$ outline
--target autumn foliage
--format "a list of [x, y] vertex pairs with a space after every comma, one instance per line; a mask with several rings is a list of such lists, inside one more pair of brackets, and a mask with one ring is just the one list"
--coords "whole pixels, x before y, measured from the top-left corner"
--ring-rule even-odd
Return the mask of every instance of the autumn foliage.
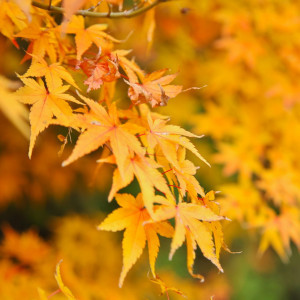
[[[291, 243], [300, 248], [300, 189], [298, 161], [299, 105], [297, 85], [293, 83], [298, 73], [297, 34], [285, 37], [299, 27], [294, 10], [299, 12], [299, 5], [290, 1], [289, 7], [276, 1], [197, 1], [183, 1], [179, 9], [175, 1], [92, 1], [0, 1], [0, 28], [3, 57], [11, 52], [17, 62], [13, 67], [0, 67], [0, 110], [18, 131], [14, 129], [4, 120], [1, 148], [0, 200], [4, 213], [16, 199], [22, 198], [47, 212], [48, 199], [84, 198], [88, 186], [102, 194], [94, 208], [87, 209], [88, 217], [74, 215], [55, 220], [46, 214], [40, 230], [44, 232], [44, 241], [33, 228], [20, 234], [8, 219], [2, 224], [3, 239], [0, 248], [0, 281], [6, 283], [0, 290], [7, 299], [107, 299], [141, 299], [145, 296], [155, 299], [159, 293], [152, 290], [152, 283], [156, 283], [167, 297], [186, 297], [186, 292], [194, 299], [229, 299], [231, 291], [226, 278], [219, 274], [225, 271], [220, 256], [222, 249], [231, 254], [244, 250], [239, 248], [232, 252], [225, 242], [223, 229], [234, 221], [259, 233], [258, 254], [263, 255], [271, 246], [284, 262], [291, 256]], [[182, 284], [178, 276], [155, 266], [159, 255], [164, 252], [165, 238], [168, 239], [168, 260], [172, 259], [179, 248], [184, 245], [186, 269], [192, 278]], [[216, 267], [208, 276], [209, 283], [203, 289], [199, 283], [205, 280], [201, 267], [195, 266], [196, 257], [202, 256]], [[139, 289], [127, 275], [134, 272], [138, 260], [145, 261], [144, 251], [149, 265], [135, 278]], [[120, 241], [105, 231], [124, 231]], [[211, 176], [216, 164], [221, 164], [223, 173]], [[100, 202], [112, 202], [99, 214]], [[113, 259], [119, 255], [116, 249], [122, 251], [122, 263]], [[216, 149], [213, 156], [206, 148]], [[279, 14], [286, 22], [278, 23]], [[24, 152], [24, 144], [28, 150], [28, 158]], [[231, 236], [239, 231], [231, 228]], [[275, 38], [272, 32], [275, 28], [278, 33]], [[213, 176], [222, 178], [215, 183]], [[161, 29], [155, 34], [156, 25]]]

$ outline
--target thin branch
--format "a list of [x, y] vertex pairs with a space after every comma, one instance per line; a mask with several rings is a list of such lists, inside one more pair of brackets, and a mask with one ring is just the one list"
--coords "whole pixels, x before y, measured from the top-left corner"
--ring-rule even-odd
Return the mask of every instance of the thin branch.
[[[87, 10], [79, 10], [74, 14], [84, 16], [100, 18], [110, 18], [114, 19], [119, 18], [131, 18], [140, 15], [158, 5], [161, 3], [170, 1], [172, 0], [156, 0], [150, 4], [137, 9], [125, 10], [126, 11], [116, 12], [94, 12]], [[36, 1], [32, 1], [32, 5], [36, 7], [56, 13], [60, 14], [64, 14], [64, 9], [60, 7], [54, 6], [50, 6], [46, 4], [40, 3]]]

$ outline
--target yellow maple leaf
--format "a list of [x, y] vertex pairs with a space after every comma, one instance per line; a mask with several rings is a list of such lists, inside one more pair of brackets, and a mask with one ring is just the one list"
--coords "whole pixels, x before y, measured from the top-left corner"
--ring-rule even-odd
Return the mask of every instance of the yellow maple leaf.
[[65, 101], [70, 101], [78, 104], [82, 104], [72, 96], [65, 93], [69, 88], [69, 86], [63, 86], [53, 89], [45, 87], [44, 83], [39, 83], [33, 79], [29, 78], [21, 78], [25, 86], [20, 88], [16, 93], [16, 96], [19, 101], [23, 103], [32, 105], [30, 111], [30, 117], [31, 131], [29, 151], [29, 158], [31, 157], [36, 138], [43, 131], [50, 125], [54, 116], [55, 116], [57, 120], [68, 121], [68, 117], [72, 116], [72, 107]]
[[163, 201], [161, 206], [156, 210], [154, 218], [156, 221], [160, 221], [175, 218], [175, 230], [170, 250], [169, 259], [171, 260], [176, 250], [183, 244], [186, 239], [187, 243], [187, 264], [189, 272], [192, 276], [203, 280], [203, 276], [194, 274], [192, 269], [194, 264], [196, 245], [198, 245], [204, 256], [217, 266], [222, 273], [223, 271], [216, 254], [214, 244], [211, 233], [206, 226], [206, 222], [213, 222], [222, 220], [225, 218], [216, 214], [209, 208], [199, 204], [193, 203], [187, 203], [181, 202], [177, 205], [167, 201]]
[[180, 147], [177, 152], [178, 152], [178, 162], [179, 168], [173, 167], [173, 171], [177, 178], [180, 186], [181, 187], [180, 191], [182, 194], [182, 196], [185, 196], [185, 192], [187, 191], [189, 195], [192, 199], [197, 199], [199, 193], [202, 197], [206, 195], [205, 194], [203, 189], [200, 185], [196, 178], [194, 176], [196, 173], [197, 168], [194, 165], [191, 161], [185, 159], [186, 149], [181, 147]]
[[49, 65], [48, 64], [42, 57], [39, 57], [33, 56], [33, 60], [31, 65], [27, 71], [22, 77], [40, 77], [45, 76], [46, 81], [47, 85], [48, 88], [53, 90], [61, 86], [62, 84], [62, 79], [63, 79], [67, 82], [75, 87], [80, 90], [80, 88], [79, 88], [70, 74], [65, 68], [58, 63], [53, 63]]
[[[139, 183], [143, 197], [144, 204], [148, 211], [153, 218], [153, 203], [155, 200], [155, 189], [165, 194], [173, 200], [173, 196], [162, 174], [156, 169], [160, 167], [154, 160], [147, 157], [139, 156], [135, 155], [127, 158], [124, 165], [126, 170], [125, 177], [121, 176], [119, 168], [116, 168], [113, 175], [113, 182], [111, 190], [109, 194], [108, 200], [111, 201], [116, 193], [116, 192], [125, 187], [132, 182], [135, 175]], [[115, 156], [110, 156], [103, 159], [98, 160], [98, 162], [103, 163], [103, 162], [115, 164], [116, 160]]]
[[210, 166], [208, 162], [201, 156], [193, 144], [185, 137], [189, 137], [200, 138], [204, 136], [198, 136], [189, 132], [178, 126], [172, 125], [167, 125], [167, 120], [157, 118], [153, 120], [149, 112], [148, 119], [147, 117], [149, 129], [146, 133], [148, 143], [151, 148], [153, 148], [157, 145], [160, 147], [163, 153], [170, 163], [179, 169], [181, 168], [178, 163], [177, 154], [177, 146], [180, 145], [185, 148], [189, 150], [209, 166]]
[[56, 266], [56, 269], [55, 278], [60, 289], [62, 293], [66, 296], [68, 300], [76, 300], [76, 299], [68, 287], [63, 283], [60, 271], [60, 264], [62, 263], [62, 259]]
[[173, 233], [173, 227], [165, 221], [154, 223], [144, 224], [151, 219], [148, 211], [144, 208], [144, 204], [141, 192], [136, 199], [131, 194], [118, 194], [115, 196], [118, 203], [121, 207], [112, 212], [98, 227], [99, 230], [117, 231], [126, 229], [124, 234], [123, 243], [123, 266], [119, 282], [119, 286], [121, 287], [128, 272], [141, 255], [147, 240], [150, 266], [153, 276], [155, 276], [155, 263], [159, 249], [160, 243], [157, 234], [158, 233], [166, 237], [171, 237]]

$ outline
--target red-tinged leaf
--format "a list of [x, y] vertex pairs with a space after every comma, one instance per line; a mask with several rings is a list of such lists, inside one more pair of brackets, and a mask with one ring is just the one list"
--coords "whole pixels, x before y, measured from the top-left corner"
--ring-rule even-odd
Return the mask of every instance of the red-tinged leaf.
[[173, 85], [169, 85], [170, 82], [174, 80], [177, 75], [176, 74], [160, 77], [165, 73], [167, 69], [154, 72], [144, 77], [142, 84], [137, 83], [133, 82], [125, 81], [129, 86], [128, 94], [130, 98], [134, 105], [142, 103], [149, 103], [153, 107], [158, 106], [162, 106], [166, 105], [169, 99], [177, 96], [182, 90], [182, 86]]
[[88, 92], [91, 90], [99, 89], [105, 81], [106, 82], [110, 82], [114, 81], [120, 77], [120, 74], [118, 68], [118, 60], [110, 56], [102, 56], [94, 65], [90, 75], [88, 79], [84, 82], [88, 87]]

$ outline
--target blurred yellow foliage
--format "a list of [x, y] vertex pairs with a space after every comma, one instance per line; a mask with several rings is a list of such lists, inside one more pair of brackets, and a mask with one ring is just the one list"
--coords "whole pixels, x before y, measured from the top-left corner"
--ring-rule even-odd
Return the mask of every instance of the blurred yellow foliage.
[[[230, 299], [231, 290], [225, 277], [208, 274], [208, 282], [201, 286], [155, 266], [160, 244], [157, 234], [166, 231], [163, 235], [172, 238], [170, 257], [185, 241], [188, 271], [193, 277], [204, 279], [193, 269], [198, 245], [205, 257], [223, 271], [219, 261], [221, 248], [231, 252], [224, 242], [221, 220], [234, 220], [244, 229], [254, 229], [261, 239], [255, 248], [260, 256], [272, 247], [285, 263], [291, 257], [291, 243], [300, 248], [300, 164], [298, 158], [300, 146], [300, 88], [298, 83], [300, 56], [300, 4], [296, 1], [269, 0], [135, 1], [108, 0], [49, 1], [36, 1], [0, 0], [0, 128], [0, 207], [4, 220], [1, 224], [3, 238], [0, 247], [0, 294], [3, 299], [136, 299], [156, 299], [160, 288], [167, 298], [178, 299], [185, 294], [192, 299]], [[62, 199], [72, 200], [72, 209], [79, 211], [83, 208], [90, 212], [101, 208], [103, 200], [85, 201], [94, 197], [89, 186], [107, 194], [110, 187], [109, 202], [116, 196], [113, 210], [98, 228], [113, 231], [124, 230], [122, 270], [120, 238], [95, 230], [101, 217], [65, 216], [53, 222], [53, 215], [65, 214], [71, 208]], [[139, 257], [145, 266], [148, 259], [142, 253], [147, 243], [153, 285], [136, 265], [122, 290], [116, 288], [121, 269], [120, 286]], [[209, 170], [204, 163], [196, 176], [198, 161], [185, 155], [187, 149], [208, 165], [206, 157], [213, 167]], [[27, 214], [41, 227], [42, 235], [23, 222]], [[29, 139], [29, 158], [35, 145], [35, 151], [31, 161], [27, 159], [27, 143], [19, 132]], [[15, 209], [21, 211], [20, 220], [12, 220], [11, 213]], [[222, 193], [215, 200], [215, 191], [206, 192], [217, 186]], [[124, 188], [137, 195], [118, 194]], [[199, 138], [206, 135], [199, 144], [189, 138]], [[177, 125], [172, 125], [164, 114], [168, 114]], [[222, 167], [222, 179], [217, 168], [216, 163]], [[79, 9], [83, 9], [78, 16], [72, 16]], [[167, 76], [165, 67], [173, 68]], [[86, 15], [109, 18], [87, 18]], [[61, 201], [53, 206], [53, 199]], [[197, 92], [195, 87], [206, 87]], [[12, 228], [22, 229], [22, 234]]]
[[[117, 288], [117, 284], [121, 265], [121, 250], [117, 239], [109, 233], [99, 232], [95, 228], [99, 218], [90, 218], [74, 215], [55, 220], [53, 227], [55, 232], [51, 240], [51, 245], [42, 240], [33, 230], [20, 234], [11, 229], [5, 229], [6, 235], [0, 247], [1, 254], [0, 265], [0, 277], [1, 283], [0, 292], [3, 299], [43, 299], [41, 295], [51, 296], [51, 299], [67, 299], [60, 291], [54, 278], [55, 265], [62, 259], [64, 259], [60, 266], [61, 277], [59, 281], [64, 287], [68, 287], [76, 299], [86, 300], [93, 299], [141, 299], [145, 298], [152, 299], [157, 299], [159, 292], [159, 288], [149, 281], [145, 272], [141, 270], [134, 270], [127, 280], [127, 284], [121, 289]], [[203, 285], [199, 289], [199, 283], [180, 278], [169, 272], [159, 271], [164, 281], [180, 287], [190, 299], [205, 299], [215, 294], [218, 299], [229, 300], [230, 288], [224, 277], [213, 274], [209, 275], [208, 283]], [[169, 293], [173, 299], [181, 299], [180, 295], [176, 295], [170, 289]], [[37, 249], [42, 249], [41, 253], [36, 253]], [[35, 259], [31, 255], [36, 255]], [[143, 257], [144, 262], [146, 257]]]

